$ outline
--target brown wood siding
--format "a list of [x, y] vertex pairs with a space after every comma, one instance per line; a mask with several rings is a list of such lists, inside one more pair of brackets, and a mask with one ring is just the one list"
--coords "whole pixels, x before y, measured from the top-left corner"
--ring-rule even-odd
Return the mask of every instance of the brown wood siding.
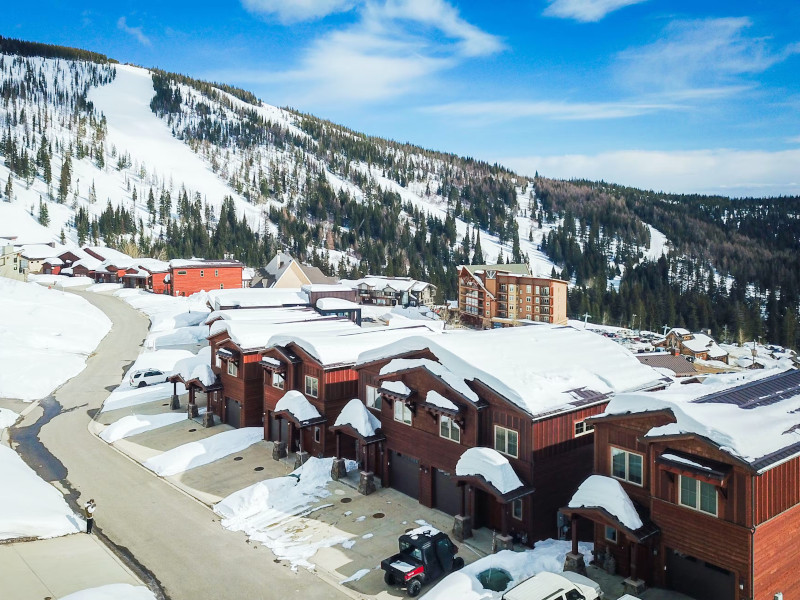
[[800, 458], [795, 458], [754, 477], [755, 491], [755, 525], [763, 523], [800, 503]]
[[787, 511], [757, 527], [754, 536], [754, 599], [759, 600], [772, 600], [775, 593], [782, 592], [785, 599], [800, 598], [800, 576], [798, 576], [795, 543], [800, 536], [800, 506], [795, 506]]
[[[651, 518], [661, 529], [662, 561], [667, 547], [736, 573], [738, 582], [744, 583], [746, 588], [750, 575], [750, 562], [752, 535], [749, 529], [699, 512], [653, 498]], [[743, 597], [748, 597], [746, 589]]]
[[585, 419], [602, 413], [605, 409], [607, 402], [598, 405], [555, 416], [535, 422], [533, 428], [533, 445], [534, 459], [537, 460], [580, 447], [587, 444], [593, 445], [593, 433], [575, 437], [575, 424]]

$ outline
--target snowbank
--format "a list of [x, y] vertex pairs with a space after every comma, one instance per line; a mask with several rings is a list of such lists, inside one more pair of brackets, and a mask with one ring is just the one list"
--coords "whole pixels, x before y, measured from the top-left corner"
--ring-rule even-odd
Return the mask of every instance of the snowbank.
[[171, 397], [173, 389], [173, 384], [169, 383], [164, 383], [138, 388], [130, 388], [126, 380], [123, 385], [114, 390], [104, 402], [101, 408], [100, 412], [104, 412], [134, 406], [151, 402], [162, 399], [166, 399]]
[[0, 313], [7, 316], [0, 321], [0, 338], [6, 342], [0, 346], [0, 397], [16, 398], [28, 401], [44, 398], [65, 382], [83, 370], [87, 358], [111, 328], [111, 322], [104, 313], [79, 296], [45, 288], [38, 285], [0, 278]]
[[[499, 600], [504, 592], [494, 592], [484, 588], [476, 576], [490, 568], [503, 569], [509, 573], [511, 580], [506, 589], [510, 588], [540, 572], [545, 571], [558, 573], [562, 572], [566, 554], [571, 551], [571, 542], [549, 539], [536, 543], [533, 550], [518, 552], [505, 550], [478, 560], [451, 574], [444, 578], [423, 597], [427, 600], [451, 600], [455, 598], [459, 600]], [[588, 565], [592, 557], [593, 543], [579, 543], [579, 549]]]
[[262, 427], [250, 427], [226, 431], [204, 439], [188, 443], [167, 451], [144, 462], [144, 466], [160, 476], [165, 477], [208, 464], [233, 453], [241, 451], [256, 443], [263, 440], [264, 433]]
[[0, 496], [0, 540], [12, 539], [25, 537], [50, 538], [76, 533], [83, 530], [85, 522], [72, 512], [61, 494], [56, 488], [39, 478], [33, 470], [10, 448], [0, 445], [0, 480], [3, 484]]
[[190, 327], [202, 324], [210, 312], [206, 303], [207, 295], [204, 291], [188, 297], [176, 297], [123, 288], [113, 294], [121, 298], [128, 304], [146, 314], [151, 320], [150, 333], [167, 331], [171, 332], [179, 327]]
[[62, 597], [60, 600], [156, 600], [155, 595], [147, 588], [143, 586], [135, 586], [124, 583], [118, 583], [82, 590]]
[[16, 422], [19, 417], [19, 414], [9, 409], [0, 408], [0, 430], [6, 428], [11, 427]]
[[110, 425], [100, 433], [100, 438], [109, 443], [144, 432], [174, 424], [187, 420], [187, 415], [183, 412], [177, 413], [166, 413], [155, 415], [130, 415], [123, 418]]

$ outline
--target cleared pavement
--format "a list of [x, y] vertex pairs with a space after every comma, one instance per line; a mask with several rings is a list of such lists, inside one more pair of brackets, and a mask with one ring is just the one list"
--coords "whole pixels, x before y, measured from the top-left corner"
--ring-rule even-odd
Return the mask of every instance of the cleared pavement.
[[[248, 544], [244, 535], [224, 530], [209, 509], [167, 483], [92, 435], [86, 426], [114, 386], [118, 385], [125, 369], [137, 358], [148, 324], [147, 318], [117, 298], [100, 294], [77, 292], [106, 313], [113, 322], [113, 328], [88, 360], [86, 369], [56, 392], [55, 398], [63, 410], [40, 428], [39, 440], [63, 465], [68, 474], [62, 485], [72, 491], [71, 501], [79, 503], [92, 496], [97, 501], [96, 528], [114, 544], [118, 551], [140, 567], [145, 578], [158, 584], [170, 600], [183, 600], [237, 598], [278, 598], [294, 592], [307, 599], [347, 598], [341, 591], [302, 569], [295, 573], [286, 566], [275, 563], [269, 550]], [[21, 425], [31, 425], [43, 412], [37, 409], [31, 412]]]

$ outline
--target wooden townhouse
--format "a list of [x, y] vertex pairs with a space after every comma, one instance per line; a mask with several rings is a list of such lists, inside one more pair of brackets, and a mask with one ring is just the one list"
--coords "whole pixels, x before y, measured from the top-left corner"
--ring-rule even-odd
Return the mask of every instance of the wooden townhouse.
[[[211, 348], [211, 368], [219, 376], [222, 389], [214, 392], [208, 399], [209, 407], [222, 421], [236, 427], [263, 426], [264, 416], [262, 352], [266, 349], [272, 336], [287, 331], [299, 332], [313, 323], [316, 328], [343, 328], [356, 326], [348, 321], [326, 318], [311, 310], [300, 311], [275, 308], [271, 316], [257, 315], [255, 321], [212, 313], [208, 340]], [[230, 311], [246, 318], [251, 311]]]
[[800, 598], [800, 578], [796, 570], [795, 537], [800, 531], [800, 371], [765, 372], [713, 376], [701, 384], [674, 384], [665, 390], [651, 394], [624, 394], [614, 397], [603, 415], [591, 420], [595, 433], [594, 475], [585, 481], [563, 510], [575, 523], [586, 521], [593, 523], [596, 563], [612, 568], [624, 576], [631, 592], [647, 586], [667, 587], [694, 597], [712, 600]]
[[[359, 396], [380, 422], [385, 441], [376, 451], [376, 475], [383, 483], [419, 500], [421, 504], [456, 515], [456, 527], [466, 538], [473, 527], [489, 527], [499, 532], [502, 545], [510, 546], [512, 540], [528, 543], [557, 535], [557, 512], [592, 468], [593, 432], [585, 419], [603, 412], [611, 394], [627, 390], [662, 386], [658, 372], [638, 362], [627, 350], [601, 336], [567, 327], [541, 325], [488, 331], [448, 332], [429, 338], [409, 338], [361, 355], [357, 364]], [[504, 473], [503, 481], [516, 480], [515, 485], [499, 484], [493, 474]], [[482, 449], [479, 457], [466, 453], [471, 449]]]
[[341, 280], [340, 283], [351, 288], [357, 292], [358, 300], [361, 304], [369, 304], [381, 306], [424, 306], [431, 307], [434, 303], [436, 288], [433, 284], [406, 277], [367, 276], [356, 280]]
[[673, 328], [666, 334], [665, 339], [656, 345], [666, 347], [669, 351], [691, 357], [693, 359], [708, 360], [719, 361], [728, 364], [729, 360], [729, 356], [727, 352], [719, 346], [713, 338], [704, 333], [694, 333], [682, 328]]
[[169, 262], [169, 272], [165, 282], [171, 296], [188, 296], [201, 291], [243, 288], [243, 282], [242, 275], [244, 266], [240, 261], [225, 259], [174, 259]]

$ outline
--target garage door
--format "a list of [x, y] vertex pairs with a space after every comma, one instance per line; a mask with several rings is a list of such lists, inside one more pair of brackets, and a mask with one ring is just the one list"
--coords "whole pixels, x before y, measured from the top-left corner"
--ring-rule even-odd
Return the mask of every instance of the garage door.
[[225, 422], [235, 428], [239, 428], [241, 421], [241, 405], [233, 399], [225, 397]]
[[389, 455], [390, 465], [390, 475], [391, 487], [415, 499], [419, 499], [419, 463], [417, 459], [402, 455], [391, 450]]
[[734, 600], [736, 594], [734, 573], [698, 559], [667, 548], [667, 568], [668, 584], [670, 588], [700, 600]]
[[434, 475], [434, 507], [451, 515], [455, 515], [459, 513], [461, 506], [461, 488], [452, 481], [450, 473], [435, 468]]

